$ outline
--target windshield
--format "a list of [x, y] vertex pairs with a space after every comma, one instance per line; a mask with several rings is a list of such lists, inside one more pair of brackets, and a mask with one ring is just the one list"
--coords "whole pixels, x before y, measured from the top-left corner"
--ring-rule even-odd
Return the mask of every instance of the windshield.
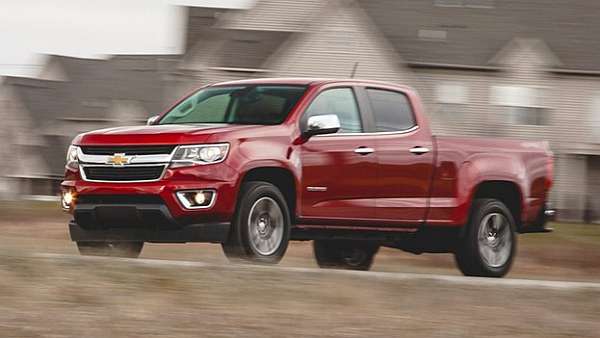
[[255, 85], [251, 86], [210, 87], [200, 90], [178, 104], [163, 117], [158, 124], [217, 123], [244, 124], [259, 124], [264, 125], [279, 124], [283, 122], [290, 111], [306, 90], [306, 86], [278, 85]]

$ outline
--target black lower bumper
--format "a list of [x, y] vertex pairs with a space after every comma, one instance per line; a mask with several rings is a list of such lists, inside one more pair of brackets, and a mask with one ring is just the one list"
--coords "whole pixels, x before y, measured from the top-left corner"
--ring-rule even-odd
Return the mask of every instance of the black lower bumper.
[[72, 241], [139, 241], [161, 243], [211, 242], [214, 243], [221, 243], [227, 240], [230, 227], [230, 223], [217, 223], [191, 224], [173, 229], [147, 228], [140, 227], [134, 228], [83, 228], [72, 220], [69, 225], [70, 234]]
[[522, 229], [521, 229], [520, 233], [546, 233], [553, 232], [553, 228], [548, 227], [548, 222], [555, 221], [556, 214], [556, 210], [551, 208], [549, 205], [545, 205], [540, 211], [535, 221]]
[[230, 223], [226, 222], [215, 222], [193, 219], [176, 219], [172, 216], [167, 207], [158, 197], [134, 198], [120, 196], [119, 199], [104, 197], [87, 197], [76, 204], [74, 211], [74, 219], [69, 223], [70, 236], [73, 241], [138, 241], [164, 243], [209, 242], [223, 243], [229, 235]]

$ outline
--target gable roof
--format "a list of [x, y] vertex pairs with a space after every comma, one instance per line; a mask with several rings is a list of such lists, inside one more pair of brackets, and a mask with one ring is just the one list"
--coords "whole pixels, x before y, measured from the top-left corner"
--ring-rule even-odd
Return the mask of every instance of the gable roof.
[[107, 60], [111, 74], [112, 90], [108, 91], [109, 98], [139, 101], [144, 108], [149, 113], [157, 113], [161, 111], [165, 108], [164, 98], [165, 94], [165, 89], [168, 84], [165, 81], [165, 75], [175, 70], [182, 55], [117, 55]]
[[410, 63], [451, 64], [473, 66], [486, 66], [502, 48], [514, 38], [531, 38], [543, 40], [552, 52], [558, 57], [564, 68], [584, 70], [600, 70], [600, 23], [597, 19], [597, 15], [600, 11], [600, 2], [584, 0], [558, 1], [554, 0], [507, 0], [485, 1], [489, 6], [457, 6], [435, 6], [436, 1], [410, 0], [397, 1], [393, 0], [359, 0], [361, 5], [403, 58]]
[[52, 55], [48, 61], [59, 66], [66, 76], [66, 81], [57, 81], [31, 78], [13, 77], [5, 77], [3, 85], [10, 86], [29, 114], [32, 126], [41, 139], [39, 145], [44, 147], [40, 152], [50, 171], [47, 175], [62, 175], [64, 153], [73, 135], [61, 127], [65, 120], [84, 121], [100, 121], [113, 119], [112, 110], [114, 101], [126, 99], [138, 102], [148, 114], [161, 111], [166, 103], [164, 99], [165, 80], [163, 75], [176, 67], [180, 55], [117, 55], [107, 59], [88, 59], [64, 56]]
[[15, 94], [31, 115], [31, 121], [35, 123], [34, 127], [39, 131], [59, 116], [66, 108], [68, 101], [63, 99], [65, 91], [65, 83], [58, 81], [54, 81], [31, 78], [15, 77], [10, 76], [5, 78], [4, 86], [11, 86]]
[[197, 43], [201, 43], [210, 38], [213, 33], [213, 27], [222, 15], [227, 12], [234, 12], [239, 11], [234, 9], [199, 7], [185, 7], [187, 11], [187, 20], [185, 36], [185, 48], [184, 52], [186, 53], [194, 48]]
[[533, 52], [536, 54], [534, 62], [538, 67], [547, 68], [558, 68], [562, 67], [562, 64], [556, 56], [548, 47], [544, 41], [537, 39], [515, 38], [502, 48], [489, 62], [490, 64], [510, 67], [510, 62], [515, 62], [513, 54], [525, 51]]
[[273, 31], [249, 30], [235, 30], [227, 30], [225, 40], [216, 53], [218, 66], [223, 67], [238, 68], [257, 69], [261, 68], [270, 55], [274, 53], [290, 36], [291, 32]]
[[215, 25], [220, 28], [279, 31], [298, 32], [303, 31], [308, 23], [326, 6], [328, 0], [258, 0], [253, 7], [247, 10], [228, 13]]
[[[354, 0], [363, 7], [374, 23], [407, 63], [415, 65], [451, 65], [469, 68], [494, 70], [496, 55], [514, 39], [522, 38], [541, 40], [556, 59], [553, 65], [562, 69], [600, 71], [600, 23], [596, 18], [600, 8], [600, 2], [585, 0], [560, 1], [552, 0], [401, 0]], [[279, 32], [303, 32], [332, 0], [260, 0], [249, 10], [226, 13], [213, 26], [229, 30], [241, 30]], [[228, 54], [240, 47], [230, 41], [225, 48], [224, 59], [230, 58]], [[226, 61], [228, 68], [232, 63], [247, 64], [241, 53], [240, 61]], [[446, 3], [455, 5], [441, 6]], [[258, 62], [248, 62], [254, 65]]]
[[68, 80], [64, 82], [65, 89], [61, 93], [60, 101], [67, 103], [65, 108], [61, 112], [61, 118], [71, 118], [92, 117], [99, 120], [110, 118], [110, 100], [123, 99], [139, 101], [144, 108], [149, 114], [161, 111], [165, 106], [164, 97], [165, 85], [164, 76], [176, 68], [181, 55], [155, 55], [141, 54], [139, 55], [114, 55], [107, 59], [94, 59], [80, 58], [56, 55], [51, 55], [51, 61], [60, 64]]
[[[57, 177], [63, 174], [64, 170], [64, 155], [71, 140], [68, 136], [47, 134], [47, 132], [52, 130], [52, 126], [65, 110], [69, 101], [65, 99], [65, 83], [60, 81], [53, 81], [29, 78], [11, 77], [6, 77], [4, 85], [11, 86], [14, 93], [30, 115], [28, 120], [32, 123], [31, 127], [36, 136], [41, 140], [37, 146], [41, 147], [39, 151], [41, 157], [46, 164], [46, 169], [50, 172], [40, 172], [39, 174]], [[41, 168], [30, 168], [34, 171]]]

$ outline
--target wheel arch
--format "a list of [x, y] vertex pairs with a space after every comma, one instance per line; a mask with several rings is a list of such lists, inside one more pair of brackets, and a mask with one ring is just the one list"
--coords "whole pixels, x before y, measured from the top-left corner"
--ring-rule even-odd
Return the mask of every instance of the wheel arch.
[[270, 183], [277, 187], [280, 190], [284, 197], [288, 206], [291, 218], [293, 224], [296, 213], [296, 203], [297, 199], [296, 194], [296, 188], [297, 184], [295, 176], [290, 169], [279, 166], [259, 166], [251, 168], [244, 172], [241, 178], [239, 186], [246, 182], [255, 181], [262, 181]]
[[504, 204], [510, 211], [517, 227], [517, 231], [521, 230], [524, 201], [521, 189], [515, 182], [504, 180], [487, 180], [479, 183], [473, 188], [471, 200], [470, 213], [476, 199], [489, 198], [498, 200]]

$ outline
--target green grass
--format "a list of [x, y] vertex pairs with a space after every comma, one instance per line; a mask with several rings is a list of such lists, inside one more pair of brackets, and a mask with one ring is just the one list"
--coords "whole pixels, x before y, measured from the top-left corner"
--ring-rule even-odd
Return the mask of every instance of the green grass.
[[548, 234], [526, 235], [529, 241], [541, 244], [546, 243], [569, 242], [573, 242], [600, 247], [600, 225], [596, 224], [570, 223], [552, 223], [548, 226], [554, 228], [554, 232]]

